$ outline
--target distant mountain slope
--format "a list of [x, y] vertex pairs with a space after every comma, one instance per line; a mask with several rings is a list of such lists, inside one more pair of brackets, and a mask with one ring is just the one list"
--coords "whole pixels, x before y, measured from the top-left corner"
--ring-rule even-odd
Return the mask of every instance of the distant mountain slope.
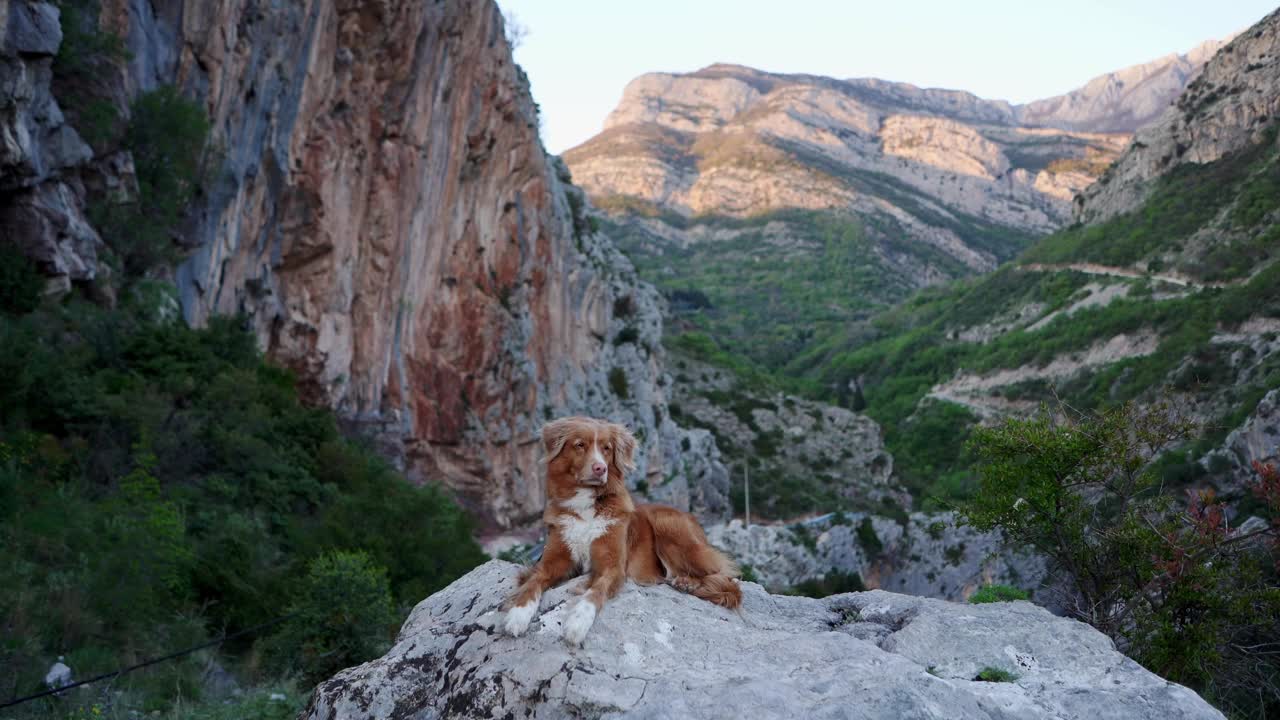
[[1206, 63], [1230, 38], [1206, 41], [1184, 54], [1174, 54], [1093, 78], [1083, 86], [1066, 94], [1034, 101], [1016, 108], [1016, 117], [1020, 123], [1080, 131], [1131, 133], [1159, 117], [1198, 74]]
[[1014, 262], [981, 279], [923, 293], [861, 328], [849, 328], [843, 337], [795, 358], [784, 372], [808, 376], [823, 385], [862, 387], [869, 414], [885, 427], [887, 446], [905, 483], [917, 492], [951, 494], [964, 491], [963, 426], [981, 419], [1033, 411], [1039, 403], [1060, 398], [1082, 410], [1167, 393], [1207, 425], [1198, 443], [1164, 459], [1169, 483], [1210, 483], [1226, 494], [1236, 493], [1249, 460], [1275, 458], [1280, 439], [1275, 401], [1260, 402], [1280, 386], [1280, 146], [1275, 110], [1280, 102], [1280, 13], [1274, 13], [1224, 47], [1160, 123], [1146, 130], [1081, 204], [1087, 220], [1039, 241]]
[[843, 80], [804, 75], [779, 75], [732, 65], [715, 65], [686, 75], [648, 74], [631, 81], [600, 135], [564, 154], [576, 178], [596, 201], [621, 196], [656, 204], [686, 215], [719, 214], [742, 217], [785, 208], [855, 208], [866, 214], [905, 212], [936, 228], [898, 198], [873, 184], [889, 182], [901, 194], [950, 214], [968, 215], [979, 221], [1032, 232], [1050, 229], [1069, 216], [1069, 201], [1123, 146], [1125, 138], [1018, 126], [1015, 108], [1004, 102], [988, 101], [964, 92], [928, 89], [871, 79]]
[[[680, 328], [701, 330], [762, 366], [775, 368], [921, 288], [991, 271], [1041, 236], [1071, 221], [1073, 200], [1123, 149], [1136, 122], [1169, 103], [1214, 46], [1208, 44], [1184, 56], [1175, 55], [1099, 78], [1072, 94], [1022, 107], [969, 94], [872, 79], [843, 80], [809, 75], [782, 75], [734, 65], [714, 65], [689, 74], [650, 73], [631, 81], [601, 134], [564, 154], [574, 178], [606, 213], [605, 226], [646, 277], [673, 299], [697, 289], [705, 303], [672, 302]], [[1098, 133], [1053, 126], [1103, 127], [1123, 132]]]

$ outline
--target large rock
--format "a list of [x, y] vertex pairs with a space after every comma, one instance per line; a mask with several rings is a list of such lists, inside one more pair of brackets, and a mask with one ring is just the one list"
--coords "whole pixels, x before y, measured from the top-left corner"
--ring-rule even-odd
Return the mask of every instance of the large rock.
[[[494, 560], [416, 606], [393, 648], [382, 658], [343, 672], [319, 686], [303, 716], [311, 720], [402, 718], [772, 718], [1085, 718], [1092, 720], [1147, 718], [1220, 718], [1224, 717], [1189, 689], [1160, 679], [1117, 651], [1110, 640], [1092, 628], [1024, 602], [968, 606], [877, 591], [836, 596], [821, 600], [770, 595], [753, 583], [744, 583], [744, 605], [739, 615], [663, 586], [644, 588], [629, 585], [604, 609], [582, 649], [571, 649], [558, 638], [569, 596], [563, 587], [543, 598], [544, 614], [527, 636], [515, 640], [496, 631], [499, 604], [515, 585], [517, 566]], [[1016, 674], [1014, 682], [984, 682], [973, 679], [987, 666]]]

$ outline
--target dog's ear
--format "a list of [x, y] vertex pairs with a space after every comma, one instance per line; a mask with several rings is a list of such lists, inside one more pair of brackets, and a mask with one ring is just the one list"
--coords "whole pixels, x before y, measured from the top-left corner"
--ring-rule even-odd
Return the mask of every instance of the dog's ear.
[[541, 430], [541, 435], [544, 452], [543, 461], [548, 463], [556, 458], [563, 448], [575, 424], [576, 418], [567, 417], [555, 420], [544, 425]]
[[625, 426], [618, 424], [610, 424], [615, 449], [614, 458], [614, 464], [624, 477], [626, 473], [635, 469], [634, 455], [637, 445], [637, 441], [634, 435]]

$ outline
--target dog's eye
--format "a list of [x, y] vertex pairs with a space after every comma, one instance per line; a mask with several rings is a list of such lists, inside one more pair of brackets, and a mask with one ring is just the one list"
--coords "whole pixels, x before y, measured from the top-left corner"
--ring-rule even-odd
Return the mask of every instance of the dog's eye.
[[611, 449], [612, 449], [610, 444], [605, 444], [603, 449], [606, 451], [611, 451]]
[[575, 442], [575, 447], [581, 450], [584, 446], [584, 442], [580, 440], [579, 440]]

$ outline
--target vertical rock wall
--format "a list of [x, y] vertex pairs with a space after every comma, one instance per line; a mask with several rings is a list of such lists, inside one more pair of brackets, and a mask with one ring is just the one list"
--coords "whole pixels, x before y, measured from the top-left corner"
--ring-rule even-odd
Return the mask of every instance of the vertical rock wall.
[[[130, 56], [101, 74], [94, 95], [112, 99], [123, 113], [137, 94], [170, 83], [205, 106], [211, 123], [212, 170], [178, 240], [190, 253], [174, 273], [184, 314], [195, 325], [215, 314], [244, 313], [271, 358], [295, 371], [307, 401], [332, 407], [345, 422], [373, 436], [415, 481], [442, 480], [490, 527], [508, 527], [536, 517], [543, 501], [537, 429], [547, 418], [582, 411], [628, 422], [642, 439], [639, 479], [711, 516], [725, 513], [727, 476], [705, 431], [683, 431], [667, 417], [662, 361], [660, 299], [586, 216], [583, 195], [569, 183], [567, 170], [545, 154], [538, 137], [537, 112], [523, 74], [513, 63], [496, 3], [459, 0], [429, 3], [389, 0], [103, 0], [100, 24], [125, 40]], [[85, 163], [90, 152], [82, 142], [56, 141], [60, 119], [47, 110], [37, 126], [44, 152], [28, 152], [26, 188], [54, 175], [39, 168]], [[10, 29], [2, 61], [35, 64], [46, 76], [58, 39], [10, 53], [16, 13], [4, 6]], [[12, 6], [44, 22], [58, 15], [48, 3], [11, 0]], [[35, 164], [51, 150], [66, 150], [55, 163]], [[48, 93], [48, 77], [29, 83]]]

